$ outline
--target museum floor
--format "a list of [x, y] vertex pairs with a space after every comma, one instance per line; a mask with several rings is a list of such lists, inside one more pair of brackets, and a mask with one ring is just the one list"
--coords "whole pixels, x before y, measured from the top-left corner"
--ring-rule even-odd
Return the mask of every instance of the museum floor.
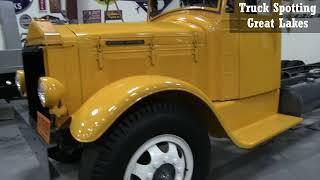
[[[301, 128], [293, 129], [276, 138], [270, 142], [250, 151], [240, 149], [232, 145], [230, 141], [223, 139], [212, 139], [212, 150], [210, 179], [219, 180], [282, 180], [286, 179], [295, 180], [320, 180], [320, 131], [316, 128], [307, 128], [303, 127]], [[49, 180], [49, 170], [43, 145], [28, 126], [21, 118], [28, 119], [28, 115], [26, 102], [20, 100], [7, 104], [1, 101], [0, 106], [0, 180]], [[63, 164], [50, 160], [51, 172], [52, 180], [77, 180], [77, 168], [78, 164]], [[18, 111], [19, 113], [11, 113], [12, 110]]]

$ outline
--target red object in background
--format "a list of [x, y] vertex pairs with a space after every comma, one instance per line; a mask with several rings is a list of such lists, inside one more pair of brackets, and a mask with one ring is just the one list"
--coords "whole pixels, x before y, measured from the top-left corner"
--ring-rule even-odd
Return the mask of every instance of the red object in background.
[[39, 0], [39, 10], [42, 11], [46, 11], [47, 10], [46, 1], [47, 0]]

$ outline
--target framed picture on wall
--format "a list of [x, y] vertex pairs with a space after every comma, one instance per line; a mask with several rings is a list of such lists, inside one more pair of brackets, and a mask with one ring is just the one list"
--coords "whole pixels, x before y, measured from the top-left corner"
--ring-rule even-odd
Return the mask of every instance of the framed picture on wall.
[[50, 10], [51, 13], [60, 13], [61, 11], [61, 1], [59, 0], [49, 0]]
[[105, 21], [114, 20], [122, 20], [123, 16], [122, 10], [107, 10], [109, 11], [105, 11]]
[[83, 13], [83, 21], [85, 24], [92, 23], [101, 23], [101, 10], [84, 10]]

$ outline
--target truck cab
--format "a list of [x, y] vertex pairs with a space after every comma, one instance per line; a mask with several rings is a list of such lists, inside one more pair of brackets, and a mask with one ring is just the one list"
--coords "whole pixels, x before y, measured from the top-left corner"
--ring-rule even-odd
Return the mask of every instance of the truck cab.
[[[245, 21], [231, 16], [237, 10], [233, 1], [221, 0], [150, 0], [148, 21], [139, 23], [88, 24], [84, 25], [54, 25], [46, 21], [37, 20], [31, 24], [27, 40], [27, 45], [23, 51], [24, 71], [17, 76], [18, 85], [24, 85], [21, 89], [28, 97], [30, 112], [36, 119], [37, 131], [46, 142], [57, 145], [51, 152], [53, 158], [62, 161], [73, 160], [76, 151], [82, 153], [80, 179], [85, 180], [111, 177], [115, 179], [134, 180], [161, 179], [165, 178], [175, 180], [205, 179], [208, 173], [208, 164], [210, 144], [208, 135], [218, 137], [227, 137], [239, 147], [247, 149], [253, 148], [265, 142], [302, 122], [301, 115], [279, 111], [280, 99], [281, 77], [281, 34], [268, 32], [250, 33], [242, 33], [238, 26], [232, 26], [232, 22]], [[291, 95], [292, 101], [300, 97]], [[281, 104], [282, 108], [288, 105]]]

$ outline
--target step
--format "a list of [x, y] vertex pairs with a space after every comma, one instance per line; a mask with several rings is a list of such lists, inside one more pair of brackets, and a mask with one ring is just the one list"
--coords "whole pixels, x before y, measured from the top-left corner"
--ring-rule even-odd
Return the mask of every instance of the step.
[[266, 141], [279, 134], [289, 129], [290, 128], [295, 126], [302, 122], [302, 118], [295, 117], [281, 114], [276, 113], [278, 114], [271, 115], [267, 117], [260, 120], [257, 120], [256, 122], [244, 127], [232, 132], [233, 137], [237, 139], [238, 143], [244, 148], [251, 148]]

